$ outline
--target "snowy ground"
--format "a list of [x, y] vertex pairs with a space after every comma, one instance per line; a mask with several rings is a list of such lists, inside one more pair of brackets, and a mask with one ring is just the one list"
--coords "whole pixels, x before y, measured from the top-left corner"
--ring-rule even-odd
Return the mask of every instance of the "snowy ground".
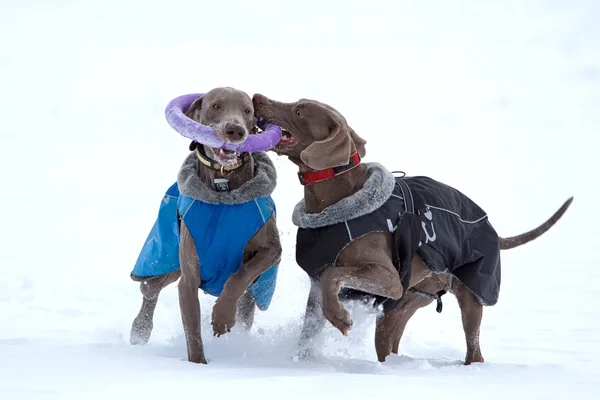
[[[2, 0], [0, 7], [0, 173], [2, 181], [0, 244], [0, 399], [92, 399], [210, 397], [397, 399], [401, 398], [530, 399], [598, 398], [600, 387], [600, 290], [599, 221], [597, 209], [600, 136], [600, 8], [595, 0], [555, 1], [303, 2], [249, 1], [83, 1]], [[219, 339], [204, 335], [209, 366], [187, 364], [175, 284], [163, 291], [155, 318], [155, 330], [148, 347], [128, 346], [128, 331], [142, 298], [128, 275], [156, 215], [161, 195], [172, 182], [187, 151], [187, 142], [167, 127], [163, 108], [173, 96], [227, 85], [289, 101], [302, 97], [321, 99], [342, 111], [356, 131], [368, 140], [367, 159], [415, 175], [428, 175], [458, 187], [486, 209], [500, 235], [513, 235], [534, 227], [552, 214], [572, 194], [576, 200], [561, 221], [540, 240], [503, 254], [503, 281], [499, 305], [484, 310], [481, 341], [486, 364], [462, 367], [465, 348], [458, 308], [450, 296], [440, 316], [432, 306], [420, 311], [409, 324], [398, 356], [383, 364], [377, 363], [373, 346], [374, 316], [361, 309], [352, 309], [356, 325], [347, 339], [328, 327], [322, 338], [322, 355], [315, 362], [294, 362], [292, 358], [307, 294], [307, 279], [293, 260], [295, 232], [290, 220], [292, 206], [302, 195], [291, 163], [272, 155], [280, 171], [276, 199], [285, 251], [277, 290], [271, 309], [259, 315], [251, 333], [236, 332]], [[201, 297], [204, 318], [215, 299]]]

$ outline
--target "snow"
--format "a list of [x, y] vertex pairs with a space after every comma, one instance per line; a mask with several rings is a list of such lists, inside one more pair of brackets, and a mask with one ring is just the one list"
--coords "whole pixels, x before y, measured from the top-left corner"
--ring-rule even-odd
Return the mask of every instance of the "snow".
[[[599, 223], [596, 204], [599, 187], [600, 69], [600, 7], [594, 0], [560, 1], [299, 2], [253, 1], [79, 1], [3, 0], [0, 4], [0, 172], [3, 185], [0, 239], [0, 397], [4, 399], [93, 399], [205, 397], [392, 399], [437, 396], [450, 399], [530, 399], [597, 398], [600, 388], [600, 314]], [[373, 343], [374, 315], [358, 305], [350, 305], [356, 323], [348, 338], [328, 327], [321, 337], [321, 355], [311, 363], [292, 359], [308, 291], [308, 280], [293, 261], [295, 233], [290, 212], [303, 193], [290, 162], [272, 155], [280, 174], [275, 194], [284, 249], [277, 290], [270, 310], [258, 313], [254, 329], [248, 333], [237, 330], [222, 338], [210, 337], [208, 315], [214, 299], [201, 295], [207, 366], [187, 363], [175, 284], [162, 292], [149, 345], [141, 347], [128, 346], [129, 328], [142, 299], [129, 274], [155, 217], [163, 192], [173, 183], [189, 143], [168, 127], [162, 110], [171, 99], [181, 94], [205, 91], [218, 86], [231, 86], [289, 102], [301, 97], [319, 99], [341, 110], [358, 134], [368, 139], [366, 159], [412, 175], [428, 175], [457, 187], [483, 206], [500, 235], [509, 236], [529, 230], [545, 220], [572, 194], [575, 202], [556, 226], [537, 241], [503, 253], [503, 278], [499, 304], [484, 310], [481, 341], [485, 364], [462, 367], [465, 348], [459, 310], [453, 297], [445, 298], [443, 314], [436, 314], [434, 304], [420, 311], [409, 323], [397, 355], [384, 364], [377, 363]]]

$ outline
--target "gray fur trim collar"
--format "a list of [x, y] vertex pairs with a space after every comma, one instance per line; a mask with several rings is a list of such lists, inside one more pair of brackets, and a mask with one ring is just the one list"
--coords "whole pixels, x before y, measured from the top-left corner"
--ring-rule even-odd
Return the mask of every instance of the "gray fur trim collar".
[[256, 152], [252, 154], [254, 160], [255, 172], [255, 176], [237, 189], [226, 192], [217, 192], [203, 182], [198, 175], [196, 154], [193, 152], [186, 157], [177, 176], [177, 181], [179, 190], [182, 194], [188, 196], [206, 203], [217, 204], [221, 203], [228, 204], [237, 204], [251, 201], [260, 197], [264, 197], [272, 194], [276, 186], [277, 174], [275, 167], [268, 155], [264, 152]]
[[357, 192], [324, 209], [321, 213], [315, 214], [310, 214], [306, 212], [305, 204], [304, 200], [300, 201], [294, 208], [292, 219], [294, 224], [301, 228], [315, 228], [332, 225], [362, 216], [370, 213], [381, 207], [389, 198], [394, 190], [395, 182], [394, 176], [382, 165], [378, 163], [365, 163], [368, 167], [368, 176], [362, 188]]

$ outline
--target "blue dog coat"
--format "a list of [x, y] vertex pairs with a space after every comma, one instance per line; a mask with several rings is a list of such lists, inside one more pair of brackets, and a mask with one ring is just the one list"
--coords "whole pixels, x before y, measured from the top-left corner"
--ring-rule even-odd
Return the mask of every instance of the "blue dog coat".
[[[200, 287], [205, 293], [215, 296], [219, 296], [227, 279], [241, 268], [246, 245], [272, 215], [276, 215], [275, 204], [269, 195], [236, 204], [208, 203], [180, 193], [178, 183], [174, 183], [167, 191], [161, 203], [157, 219], [153, 226], [141, 251], [130, 277], [135, 281], [141, 281], [179, 270], [180, 218], [184, 221], [194, 241], [199, 261], [201, 282]], [[266, 310], [270, 304], [275, 288], [278, 269], [278, 265], [274, 265], [266, 271], [249, 287], [260, 310]]]

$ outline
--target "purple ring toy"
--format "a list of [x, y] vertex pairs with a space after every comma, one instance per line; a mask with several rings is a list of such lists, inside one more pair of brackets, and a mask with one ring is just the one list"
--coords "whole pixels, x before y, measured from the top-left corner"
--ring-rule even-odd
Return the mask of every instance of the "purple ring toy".
[[267, 123], [262, 126], [258, 126], [264, 131], [259, 134], [250, 134], [244, 142], [240, 143], [231, 143], [219, 138], [212, 128], [201, 124], [186, 116], [184, 113], [195, 100], [204, 95], [202, 92], [195, 94], [189, 94], [180, 96], [170, 101], [165, 110], [166, 119], [171, 127], [185, 137], [199, 143], [215, 148], [219, 148], [232, 151], [247, 152], [253, 152], [266, 151], [274, 147], [280, 141], [282, 134], [281, 128], [273, 124]]

